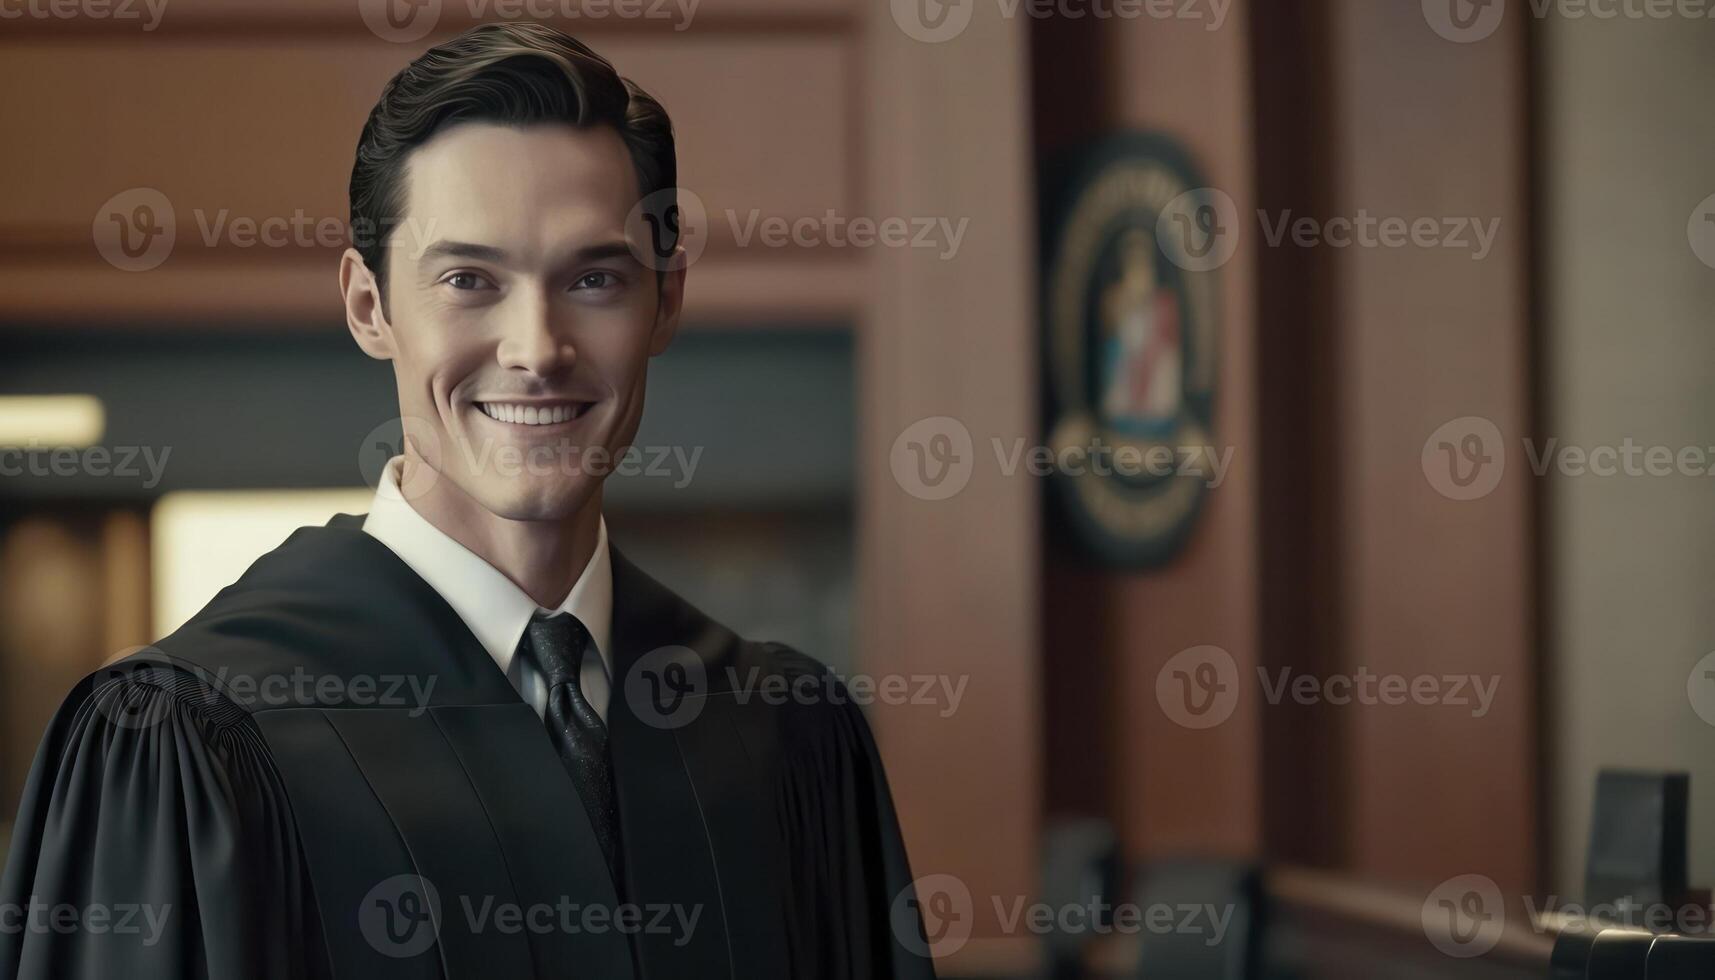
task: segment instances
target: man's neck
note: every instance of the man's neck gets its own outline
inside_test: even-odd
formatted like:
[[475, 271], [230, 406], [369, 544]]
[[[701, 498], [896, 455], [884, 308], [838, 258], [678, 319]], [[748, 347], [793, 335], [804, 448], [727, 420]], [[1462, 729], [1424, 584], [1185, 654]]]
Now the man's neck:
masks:
[[[496, 516], [446, 478], [441, 478], [409, 503], [424, 519], [496, 568], [543, 608], [556, 609], [564, 600], [593, 556], [599, 535], [602, 500], [601, 486], [578, 511], [558, 521], [519, 521]], [[408, 456], [402, 461], [405, 467], [426, 465]]]

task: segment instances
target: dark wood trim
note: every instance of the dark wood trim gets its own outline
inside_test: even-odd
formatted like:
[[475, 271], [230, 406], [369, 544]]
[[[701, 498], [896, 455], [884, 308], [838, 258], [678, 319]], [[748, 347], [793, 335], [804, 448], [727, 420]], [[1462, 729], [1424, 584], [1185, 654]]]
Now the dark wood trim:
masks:
[[[253, 13], [232, 13], [231, 9], [175, 15], [176, 5], [170, 2], [157, 28], [145, 33], [137, 21], [87, 18], [21, 18], [8, 21], [0, 45], [41, 41], [133, 44], [161, 39], [243, 45], [265, 36], [270, 44], [291, 40], [317, 44], [374, 38], [359, 15], [355, 2], [347, 5], [346, 13], [293, 11], [284, 4], [267, 5]], [[671, 20], [652, 18], [556, 18], [540, 21], [588, 40], [622, 36], [663, 37], [735, 35], [747, 38], [761, 37], [846, 35], [860, 24], [856, 10], [765, 9], [759, 5], [748, 10], [724, 12], [714, 0], [702, 0], [689, 28], [678, 30]], [[421, 51], [479, 23], [520, 18], [472, 17], [462, 13], [441, 18], [434, 29], [420, 40], [400, 45], [401, 51]]]
[[[1261, 881], [1263, 934], [1259, 976], [1293, 976], [1306, 980], [1379, 975], [1361, 968], [1378, 959], [1397, 969], [1410, 966], [1410, 977], [1468, 980], [1472, 977], [1538, 980], [1546, 976], [1561, 924], [1547, 920], [1534, 927], [1521, 900], [1509, 904], [1505, 926], [1494, 948], [1481, 956], [1467, 959], [1450, 958], [1434, 948], [1425, 934], [1421, 916], [1424, 894], [1350, 875], [1288, 865], [1264, 870]], [[1137, 977], [1140, 953], [1136, 936], [1112, 935], [1093, 945], [1086, 963], [1093, 977], [1118, 979]]]
[[[1282, 867], [1265, 873], [1262, 887], [1270, 910], [1323, 919], [1344, 930], [1363, 931], [1404, 947], [1427, 947], [1422, 918], [1424, 895], [1346, 875], [1302, 868]], [[1544, 922], [1540, 930], [1527, 925], [1530, 920], [1521, 902], [1511, 902], [1508, 907], [1505, 927], [1493, 950], [1483, 956], [1486, 961], [1545, 970], [1558, 933], [1558, 926]]]
[[[1347, 613], [1338, 569], [1345, 529], [1339, 459], [1346, 448], [1334, 435], [1344, 399], [1336, 325], [1338, 296], [1327, 250], [1259, 247], [1257, 267], [1256, 378], [1259, 443], [1259, 662], [1271, 670], [1286, 666], [1323, 675], [1341, 671], [1346, 658], [1339, 626]], [[1328, 214], [1335, 201], [1330, 19], [1326, 0], [1250, 4], [1253, 116], [1256, 138], [1257, 207], [1271, 213]], [[1343, 751], [1350, 736], [1346, 713], [1307, 708], [1287, 701], [1264, 712], [1261, 736], [1265, 850], [1273, 860], [1334, 867], [1345, 862], [1350, 803]]]
[[[1521, 49], [1518, 84], [1523, 100], [1524, 132], [1518, 171], [1511, 176], [1523, 193], [1528, 246], [1525, 258], [1525, 341], [1530, 372], [1526, 387], [1528, 430], [1537, 445], [1544, 445], [1547, 434], [1548, 376], [1545, 304], [1546, 250], [1541, 246], [1548, 185], [1541, 177], [1544, 172], [1541, 83], [1541, 20], [1524, 17], [1519, 29]], [[1532, 611], [1534, 693], [1537, 722], [1535, 854], [1537, 866], [1536, 888], [1548, 890], [1559, 833], [1551, 796], [1557, 758], [1552, 749], [1552, 733], [1558, 732], [1556, 704], [1549, 678], [1556, 661], [1551, 642], [1555, 617], [1549, 573], [1555, 549], [1549, 524], [1555, 480], [1538, 480], [1533, 482], [1531, 506]]]

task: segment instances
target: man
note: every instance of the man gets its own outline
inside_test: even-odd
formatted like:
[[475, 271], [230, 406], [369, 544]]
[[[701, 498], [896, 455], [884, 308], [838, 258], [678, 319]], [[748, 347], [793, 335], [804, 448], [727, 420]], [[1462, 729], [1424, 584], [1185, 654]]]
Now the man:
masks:
[[744, 641], [649, 578], [606, 539], [601, 478], [639, 426], [648, 359], [668, 348], [679, 320], [685, 279], [670, 202], [676, 171], [672, 130], [663, 108], [578, 41], [536, 25], [487, 25], [428, 52], [389, 82], [363, 131], [351, 180], [353, 240], [338, 273], [351, 333], [364, 353], [393, 363], [405, 437], [368, 514], [297, 531], [180, 630], [80, 683], [48, 729], [28, 783], [0, 891], [0, 978], [131, 977], [929, 977], [897, 823], [868, 727], [821, 665], [781, 645]]

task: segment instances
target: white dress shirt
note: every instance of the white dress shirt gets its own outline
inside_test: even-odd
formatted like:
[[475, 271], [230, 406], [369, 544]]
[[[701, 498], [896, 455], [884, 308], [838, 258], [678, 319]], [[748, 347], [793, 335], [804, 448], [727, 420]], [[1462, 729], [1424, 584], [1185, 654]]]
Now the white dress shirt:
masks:
[[386, 467], [362, 529], [383, 543], [423, 579], [452, 607], [525, 700], [543, 717], [548, 693], [541, 674], [529, 657], [515, 656], [529, 620], [537, 613], [568, 612], [586, 626], [600, 655], [584, 657], [579, 676], [584, 694], [605, 722], [610, 697], [612, 593], [612, 570], [604, 518], [599, 521], [596, 549], [572, 588], [556, 609], [545, 610], [505, 575], [421, 516], [404, 498], [398, 489], [398, 470], [403, 457], [394, 457]]

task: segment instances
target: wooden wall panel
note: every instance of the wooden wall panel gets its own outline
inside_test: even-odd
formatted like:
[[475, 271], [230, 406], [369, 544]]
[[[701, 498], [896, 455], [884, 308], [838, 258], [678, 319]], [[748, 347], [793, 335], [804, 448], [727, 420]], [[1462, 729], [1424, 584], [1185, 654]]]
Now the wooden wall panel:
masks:
[[367, 23], [388, 24], [386, 4], [394, 4], [393, 22], [406, 26], [397, 36], [405, 51], [419, 41], [402, 39], [411, 35], [441, 37], [477, 23], [512, 20], [539, 21], [585, 37], [618, 33], [752, 33], [849, 24], [859, 0], [245, 0], [110, 0], [111, 12], [98, 16], [23, 16], [6, 21], [8, 34], [132, 37], [149, 40], [198, 34], [287, 33], [328, 35], [373, 33]]
[[[305, 43], [199, 39], [130, 45], [55, 39], [0, 47], [0, 130], [31, 134], [31, 151], [0, 158], [0, 186], [32, 189], [0, 198], [0, 303], [13, 317], [90, 318], [125, 310], [141, 316], [214, 315], [275, 320], [340, 317], [331, 263], [339, 248], [324, 246], [348, 216], [346, 189], [353, 151], [363, 120], [386, 79], [404, 63], [411, 50], [371, 38]], [[853, 214], [861, 188], [851, 98], [855, 52], [838, 34], [743, 37], [618, 36], [602, 41], [603, 52], [662, 99], [676, 118], [682, 185], [703, 199], [711, 227], [708, 266], [693, 273], [693, 291], [706, 280], [711, 305], [692, 309], [697, 317], [853, 315], [861, 260], [848, 251], [738, 246], [735, 235], [752, 217], [791, 219]], [[95, 250], [92, 227], [112, 196], [140, 186], [163, 192], [175, 214], [176, 240], [164, 264], [143, 273], [114, 269]], [[275, 222], [284, 248], [244, 242], [225, 230], [240, 219]], [[808, 287], [793, 285], [801, 269]]]
[[[882, 675], [927, 675], [969, 685], [958, 710], [945, 714], [931, 704], [878, 706], [873, 714], [916, 874], [954, 875], [968, 890], [972, 906], [958, 909], [958, 924], [970, 930], [970, 938], [941, 969], [944, 976], [1012, 975], [1035, 963], [1035, 937], [1015, 929], [1006, 936], [993, 908], [1029, 899], [1036, 892], [1043, 769], [1038, 604], [1040, 575], [1038, 478], [997, 467], [991, 441], [1041, 440], [1033, 393], [1038, 369], [1025, 20], [1002, 17], [994, 5], [975, 4], [969, 26], [956, 40], [928, 45], [901, 32], [885, 4], [876, 3], [868, 24], [868, 165], [873, 176], [872, 215], [969, 220], [961, 249], [950, 259], [926, 249], [877, 249], [869, 310], [860, 330], [860, 669]], [[958, 428], [969, 432], [968, 483], [947, 499], [926, 498], [895, 474], [909, 471], [910, 445]], [[934, 416], [955, 420], [912, 431], [911, 427]], [[926, 909], [944, 908], [932, 893], [919, 892]]]
[[[1260, 378], [1267, 465], [1264, 481], [1265, 657], [1270, 666], [1325, 677], [1467, 678], [1462, 697], [1471, 701], [1470, 676], [1498, 686], [1487, 713], [1470, 703], [1379, 703], [1272, 708], [1268, 720], [1267, 832], [1272, 855], [1420, 888], [1467, 872], [1487, 875], [1511, 895], [1535, 888], [1539, 869], [1540, 765], [1534, 488], [1521, 449], [1534, 424], [1528, 204], [1530, 136], [1523, 18], [1516, 11], [1487, 39], [1463, 45], [1437, 35], [1419, 9], [1347, 0], [1317, 0], [1298, 9], [1269, 11], [1258, 45], [1262, 202], [1270, 217], [1431, 219], [1439, 237], [1449, 220], [1499, 221], [1493, 243], [1483, 255], [1467, 226], [1464, 247], [1294, 244], [1262, 248], [1265, 370]], [[1441, 494], [1424, 463], [1424, 446], [1444, 423], [1469, 416], [1487, 418], [1503, 435], [1507, 474], [1486, 497], [1457, 501]]]
[[[1242, 682], [1254, 678], [1257, 638], [1256, 471], [1253, 258], [1245, 243], [1222, 269], [1214, 442], [1233, 451], [1231, 472], [1210, 497], [1183, 552], [1161, 569], [1133, 572], [1102, 568], [1071, 542], [1049, 540], [1044, 659], [1055, 755], [1081, 751], [1097, 754], [1071, 764], [1076, 776], [1053, 783], [1052, 808], [1080, 813], [1098, 805], [1117, 825], [1128, 856], [1135, 860], [1182, 853], [1252, 856], [1260, 849], [1259, 702], [1248, 688], [1230, 719], [1206, 731], [1180, 727], [1159, 708], [1156, 678], [1172, 655], [1191, 647], [1214, 644], [1233, 656]], [[1050, 156], [1112, 130], [1157, 130], [1188, 146], [1210, 184], [1232, 196], [1241, 215], [1253, 213], [1247, 4], [1240, 2], [1217, 32], [1198, 22], [1145, 18], [1112, 21], [1060, 20], [1042, 22], [1037, 43], [1039, 145]], [[1107, 784], [1100, 792], [1086, 786], [1092, 776]]]
[[[1427, 884], [1473, 870], [1515, 893], [1535, 884], [1540, 774], [1536, 706], [1534, 499], [1520, 448], [1533, 423], [1527, 181], [1529, 131], [1522, 21], [1517, 15], [1484, 44], [1459, 45], [1437, 36], [1417, 7], [1330, 0], [1287, 9], [1235, 10], [1223, 31], [1171, 20], [1107, 23], [1043, 22], [1037, 40], [1039, 142], [1050, 154], [1118, 126], [1162, 130], [1185, 142], [1244, 218], [1240, 250], [1223, 270], [1223, 340], [1216, 438], [1235, 450], [1232, 476], [1216, 491], [1184, 553], [1160, 571], [1128, 574], [1096, 568], [1075, 549], [1048, 541], [1046, 682], [1050, 744], [1057, 759], [1088, 745], [1112, 745], [1106, 785], [1087, 786], [1099, 766], [1083, 759], [1049, 781], [1051, 808], [1112, 815], [1134, 859], [1190, 851], [1320, 863], [1368, 878]], [[1293, 217], [1498, 217], [1501, 234], [1480, 261], [1460, 250], [1270, 244], [1262, 232], [1289, 207]], [[1467, 705], [1265, 704], [1255, 667], [1316, 677], [1476, 675], [1501, 682], [1494, 707], [1476, 719]], [[1246, 685], [1237, 712], [1205, 733], [1178, 728], [1156, 708], [1153, 682], [1168, 656], [1199, 643], [1226, 648]], [[1467, 414], [1491, 418], [1510, 439], [1508, 477], [1481, 501], [1447, 500], [1425, 478], [1421, 449], [1438, 425]]]
[[[10, 94], [0, 105], [0, 130], [30, 134], [31, 152], [7, 154], [0, 162], [0, 185], [32, 189], [0, 200], [0, 232], [8, 246], [86, 246], [96, 212], [112, 194], [137, 186], [155, 187], [174, 203], [185, 245], [202, 246], [191, 211], [205, 211], [210, 224], [223, 207], [234, 216], [344, 218], [352, 155], [361, 126], [384, 82], [406, 62], [406, 50], [375, 41], [369, 43], [110, 46], [51, 43], [8, 48], [0, 62], [0, 86]], [[794, 218], [848, 210], [853, 152], [847, 123], [849, 54], [840, 38], [717, 40], [614, 38], [602, 48], [623, 70], [661, 98], [674, 116], [682, 161], [681, 183], [701, 196], [712, 211], [731, 209]], [[716, 221], [716, 248], [731, 244], [730, 221]]]
[[[1219, 357], [1213, 438], [1218, 447], [1233, 450], [1231, 473], [1211, 494], [1197, 530], [1179, 561], [1160, 573], [1115, 577], [1115, 618], [1125, 639], [1120, 695], [1134, 708], [1123, 725], [1117, 754], [1124, 831], [1135, 854], [1145, 856], [1189, 852], [1253, 856], [1260, 846], [1258, 699], [1243, 697], [1230, 720], [1204, 732], [1181, 728], [1156, 708], [1155, 681], [1166, 660], [1181, 650], [1204, 643], [1222, 647], [1235, 659], [1241, 680], [1252, 678], [1257, 661], [1256, 438], [1254, 252], [1243, 244], [1221, 271]], [[1101, 27], [1115, 69], [1114, 106], [1117, 125], [1164, 130], [1187, 144], [1211, 185], [1231, 195], [1241, 216], [1254, 213], [1248, 20], [1250, 3], [1236, 0], [1222, 29], [1211, 31], [1201, 21], [1139, 19]]]
[[[1334, 436], [1345, 395], [1340, 385], [1337, 321], [1328, 251], [1293, 247], [1258, 251], [1257, 393], [1261, 452], [1259, 456], [1260, 660], [1267, 667], [1330, 677], [1347, 669], [1340, 637], [1346, 601], [1341, 585], [1339, 556], [1347, 530], [1341, 465], [1347, 446]], [[1257, 207], [1271, 214], [1331, 214], [1337, 180], [1332, 142], [1331, 39], [1325, 0], [1309, 0], [1299, 5], [1263, 4], [1252, 10], [1257, 159]], [[1315, 867], [1344, 867], [1350, 838], [1349, 712], [1286, 701], [1269, 709], [1263, 720], [1264, 848], [1272, 861]]]
[[87, 249], [97, 212], [111, 195], [138, 186], [165, 193], [178, 215], [179, 245], [187, 257], [204, 250], [192, 211], [206, 211], [211, 222], [222, 208], [256, 221], [305, 214], [314, 219], [345, 217], [345, 189], [358, 130], [382, 84], [397, 67], [381, 43], [310, 46], [255, 44], [189, 44], [87, 45], [58, 42], [8, 46], [0, 60], [0, 84], [10, 95], [0, 106], [0, 129], [30, 134], [31, 152], [8, 154], [0, 164], [0, 183], [31, 189], [29, 194], [7, 195], [0, 207], [0, 234], [9, 249], [52, 247]]
[[[1469, 674], [1499, 681], [1493, 708], [1481, 718], [1453, 704], [1352, 709], [1352, 866], [1366, 874], [1432, 883], [1466, 871], [1486, 874], [1512, 894], [1537, 886], [1539, 789], [1534, 522], [1535, 493], [1521, 442], [1533, 430], [1528, 185], [1529, 136], [1524, 16], [1513, 9], [1500, 30], [1481, 43], [1455, 44], [1430, 30], [1417, 6], [1340, 0], [1334, 4], [1337, 213], [1499, 220], [1498, 234], [1484, 258], [1456, 248], [1354, 248], [1333, 255], [1344, 400], [1334, 441], [1344, 447], [1342, 587], [1349, 612], [1342, 629], [1348, 667], [1407, 676]], [[1482, 499], [1461, 501], [1442, 496], [1426, 478], [1421, 455], [1426, 441], [1443, 424], [1466, 415], [1487, 418], [1502, 432], [1508, 463], [1500, 486]]]
[[[107, 655], [108, 624], [104, 613], [106, 596], [102, 588], [104, 559], [98, 517], [74, 511], [23, 517], [0, 529], [0, 810], [11, 820], [42, 734], [59, 705], [59, 692], [69, 691], [79, 679], [102, 664]], [[43, 691], [57, 692], [51, 697], [41, 697]]]

